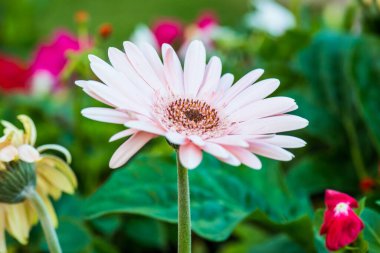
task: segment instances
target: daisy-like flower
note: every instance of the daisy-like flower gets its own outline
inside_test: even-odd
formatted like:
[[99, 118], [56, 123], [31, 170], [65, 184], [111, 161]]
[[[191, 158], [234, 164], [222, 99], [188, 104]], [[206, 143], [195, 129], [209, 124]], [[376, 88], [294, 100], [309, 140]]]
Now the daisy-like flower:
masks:
[[233, 84], [234, 76], [229, 73], [222, 75], [222, 64], [220, 59], [214, 55], [206, 65], [206, 54], [204, 45], [199, 41], [192, 41], [187, 50], [183, 69], [179, 59], [172, 47], [167, 44], [162, 44], [162, 61], [158, 54], [150, 45], [146, 44], [139, 48], [131, 42], [124, 42], [125, 53], [115, 48], [110, 48], [108, 52], [111, 65], [93, 55], [89, 56], [92, 70], [102, 82], [94, 81], [79, 81], [75, 82], [88, 94], [112, 108], [87, 108], [82, 111], [83, 115], [94, 120], [111, 123], [122, 124], [128, 128], [111, 137], [110, 141], [132, 136], [119, 147], [110, 160], [110, 168], [116, 168], [122, 166], [142, 147], [153, 138], [162, 136], [179, 149], [179, 158], [182, 165], [189, 169], [197, 168], [202, 159], [202, 151], [209, 153], [222, 161], [235, 166], [243, 164], [255, 169], [261, 169], [261, 163], [256, 154], [278, 160], [287, 161], [293, 159], [293, 154], [283, 148], [296, 148], [305, 146], [305, 141], [295, 137], [276, 134], [306, 127], [309, 122], [301, 117], [286, 114], [298, 108], [295, 101], [287, 97], [279, 97], [265, 98], [278, 88], [280, 82], [276, 79], [268, 79], [256, 82], [265, 71], [259, 69], [253, 70]]
[[[36, 191], [46, 206], [48, 213], [53, 224], [57, 227], [58, 221], [54, 209], [49, 197], [51, 197], [56, 200], [61, 197], [62, 192], [72, 194], [77, 186], [77, 179], [68, 164], [71, 160], [70, 153], [63, 147], [53, 144], [44, 145], [37, 148], [34, 147], [37, 135], [35, 126], [32, 120], [28, 117], [21, 114], [18, 118], [24, 126], [24, 130], [18, 128], [11, 123], [6, 121], [1, 122], [4, 127], [4, 134], [0, 139], [0, 172], [7, 170], [10, 163], [16, 163], [21, 161], [35, 164], [36, 182]], [[6, 231], [21, 243], [26, 244], [28, 239], [30, 228], [38, 222], [37, 212], [28, 198], [21, 201], [9, 201], [13, 203], [0, 203], [0, 253], [6, 252], [5, 231]], [[65, 155], [67, 162], [56, 156], [43, 153], [48, 149], [61, 152]], [[13, 186], [13, 190], [19, 186]]]

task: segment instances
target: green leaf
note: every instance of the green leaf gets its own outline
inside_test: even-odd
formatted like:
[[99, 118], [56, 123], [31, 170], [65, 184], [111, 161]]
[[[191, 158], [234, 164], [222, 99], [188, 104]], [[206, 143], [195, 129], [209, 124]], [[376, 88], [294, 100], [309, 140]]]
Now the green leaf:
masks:
[[368, 242], [369, 252], [370, 253], [375, 253], [380, 252], [380, 214], [377, 212], [371, 209], [367, 208], [365, 208], [361, 215], [361, 217], [365, 225], [364, 232], [363, 231], [364, 239]]
[[[245, 167], [230, 167], [209, 156], [205, 156], [201, 165], [195, 170], [189, 172], [190, 176], [192, 226], [195, 233], [210, 240], [220, 241], [226, 239], [237, 225], [241, 221], [255, 210], [260, 209], [266, 213], [272, 221], [279, 223], [286, 223], [295, 219], [310, 210], [308, 201], [300, 196], [294, 197], [287, 190], [282, 179], [282, 175], [277, 162], [263, 159], [263, 169], [259, 171], [252, 170]], [[128, 213], [142, 215], [173, 223], [177, 222], [177, 189], [175, 161], [174, 157], [150, 156], [139, 155], [124, 168], [115, 171], [108, 181], [85, 202], [85, 211], [89, 219], [112, 213]]]

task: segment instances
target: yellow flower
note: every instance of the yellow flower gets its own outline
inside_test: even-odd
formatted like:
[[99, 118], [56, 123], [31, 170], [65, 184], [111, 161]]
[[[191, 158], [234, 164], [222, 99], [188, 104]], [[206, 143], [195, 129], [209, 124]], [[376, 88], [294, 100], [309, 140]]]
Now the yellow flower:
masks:
[[[70, 153], [64, 147], [53, 144], [44, 145], [39, 147], [34, 147], [37, 135], [35, 126], [32, 120], [27, 116], [19, 114], [18, 118], [23, 125], [24, 129], [19, 129], [9, 122], [5, 121], [0, 122], [5, 127], [4, 134], [0, 139], [0, 170], [5, 170], [8, 162], [21, 160], [30, 163], [35, 163], [36, 175], [36, 190], [44, 202], [48, 210], [51, 219], [56, 227], [58, 222], [54, 209], [49, 197], [52, 197], [55, 201], [61, 197], [62, 192], [73, 194], [77, 186], [77, 180], [74, 173], [68, 165], [71, 161]], [[16, 204], [0, 203], [0, 253], [6, 252], [5, 235], [5, 230], [21, 243], [26, 244], [28, 240], [30, 228], [38, 221], [37, 213], [28, 199]], [[65, 161], [56, 156], [43, 153], [47, 150], [54, 150], [63, 153], [67, 160]]]

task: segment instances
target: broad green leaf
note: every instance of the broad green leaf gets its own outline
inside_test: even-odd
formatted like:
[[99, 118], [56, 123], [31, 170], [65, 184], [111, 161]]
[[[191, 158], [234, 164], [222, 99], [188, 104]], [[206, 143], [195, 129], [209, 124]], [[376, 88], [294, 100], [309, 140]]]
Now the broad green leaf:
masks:
[[365, 208], [361, 215], [361, 217], [365, 225], [364, 232], [363, 231], [364, 237], [364, 239], [368, 242], [369, 252], [370, 253], [376, 253], [380, 252], [380, 214], [377, 212], [371, 209], [367, 208]]
[[[252, 170], [245, 167], [231, 167], [219, 162], [213, 157], [206, 156], [199, 168], [189, 172], [190, 178], [192, 221], [193, 230], [199, 235], [208, 239], [219, 241], [226, 239], [231, 233], [237, 224], [250, 214], [257, 209], [263, 210], [273, 222], [285, 223], [293, 220], [310, 210], [308, 201], [304, 198], [292, 196], [287, 190], [282, 179], [282, 175], [277, 162], [263, 159], [263, 169], [259, 171]], [[142, 215], [173, 223], [177, 222], [177, 189], [175, 161], [174, 157], [140, 155], [124, 168], [115, 171], [106, 183], [85, 202], [85, 212], [89, 218], [95, 218], [106, 214], [117, 213], [126, 213]]]

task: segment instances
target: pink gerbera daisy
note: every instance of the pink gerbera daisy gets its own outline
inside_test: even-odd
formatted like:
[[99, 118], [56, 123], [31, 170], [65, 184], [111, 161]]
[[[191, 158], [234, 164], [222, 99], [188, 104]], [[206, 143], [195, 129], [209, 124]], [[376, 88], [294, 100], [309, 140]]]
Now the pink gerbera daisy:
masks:
[[182, 165], [189, 169], [197, 168], [202, 159], [202, 151], [209, 153], [222, 161], [235, 166], [243, 164], [255, 169], [261, 169], [261, 163], [256, 154], [278, 160], [287, 161], [293, 159], [293, 154], [283, 148], [296, 148], [305, 146], [305, 141], [295, 137], [276, 134], [303, 128], [308, 125], [308, 121], [298, 116], [285, 114], [298, 108], [295, 101], [287, 97], [279, 97], [265, 98], [278, 88], [280, 82], [276, 79], [267, 79], [255, 83], [263, 73], [262, 69], [253, 70], [244, 76], [233, 85], [234, 76], [229, 73], [222, 75], [222, 64], [220, 58], [213, 56], [206, 65], [206, 54], [204, 45], [199, 41], [192, 41], [187, 50], [183, 69], [179, 59], [172, 47], [167, 44], [162, 44], [162, 60], [153, 47], [147, 44], [139, 48], [131, 42], [124, 42], [125, 53], [115, 48], [110, 48], [108, 52], [111, 65], [93, 55], [89, 56], [92, 70], [102, 82], [94, 81], [77, 81], [76, 83], [89, 95], [113, 108], [86, 108], [81, 112], [84, 116], [94, 120], [111, 123], [122, 124], [128, 128], [111, 137], [111, 141], [130, 136], [116, 151], [110, 161], [110, 168], [116, 168], [122, 166], [141, 148], [154, 137], [162, 136], [179, 149], [179, 158]]

